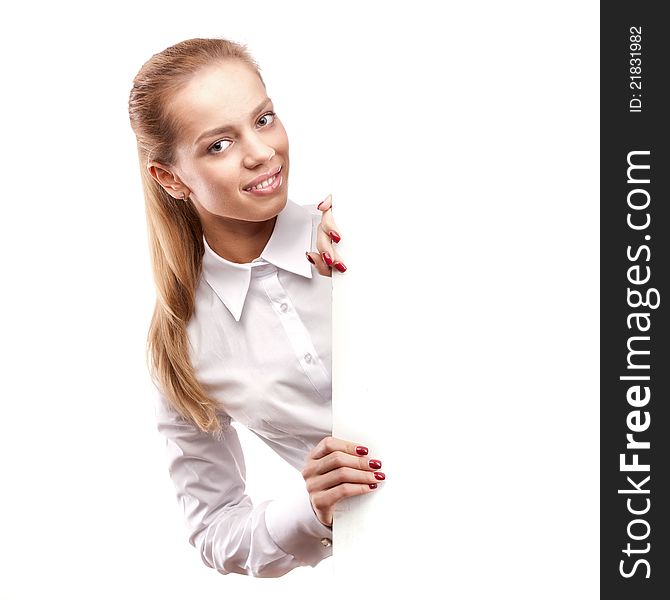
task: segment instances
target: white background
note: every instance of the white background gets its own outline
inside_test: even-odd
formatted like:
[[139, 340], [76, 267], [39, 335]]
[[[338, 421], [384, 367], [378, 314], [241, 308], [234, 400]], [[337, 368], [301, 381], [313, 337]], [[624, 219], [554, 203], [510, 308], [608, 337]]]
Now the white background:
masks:
[[[481, 598], [597, 598], [598, 589], [598, 133], [598, 4], [568, 1], [559, 8], [534, 2], [165, 2], [111, 6], [80, 2], [36, 3], [4, 10], [0, 40], [3, 61], [2, 164], [2, 417], [0, 421], [0, 600], [51, 598], [181, 598], [220, 594], [286, 598], [389, 596], [394, 591], [425, 590], [426, 597]], [[388, 480], [374, 493], [337, 514], [334, 558], [273, 581], [220, 575], [204, 566], [190, 545], [165, 464], [162, 440], [156, 431], [143, 347], [154, 301], [136, 151], [127, 116], [127, 98], [136, 70], [154, 53], [184, 38], [226, 37], [249, 45], [291, 139], [291, 199], [304, 205], [334, 194], [334, 213], [343, 237], [339, 252], [350, 270], [335, 279], [335, 405], [338, 435], [366, 442], [383, 460]], [[302, 479], [256, 440], [244, 434], [251, 497], [259, 501]]]

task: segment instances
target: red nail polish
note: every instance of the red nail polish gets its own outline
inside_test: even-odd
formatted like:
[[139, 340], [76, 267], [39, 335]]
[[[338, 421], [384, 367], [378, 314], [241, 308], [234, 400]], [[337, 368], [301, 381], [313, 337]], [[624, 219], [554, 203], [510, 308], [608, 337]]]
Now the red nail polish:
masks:
[[335, 267], [338, 271], [343, 273], [344, 272], [348, 269], [347, 268], [342, 262], [339, 261], [334, 264]]
[[306, 256], [309, 262], [312, 262], [310, 263], [315, 264], [315, 262], [310, 255], [306, 252]]
[[374, 489], [378, 488], [376, 483], [371, 483], [370, 485], [369, 483], [369, 488]]
[[375, 472], [374, 475], [377, 480], [384, 480], [385, 478], [385, 474], [381, 472]]
[[323, 259], [329, 267], [333, 265], [333, 261], [328, 252], [323, 252], [322, 255]]
[[338, 243], [341, 241], [341, 238], [339, 234], [338, 233], [334, 231], [330, 231], [329, 234], [333, 242]]
[[381, 461], [377, 460], [370, 460], [369, 463], [369, 465], [371, 469], [380, 469], [382, 465]]
[[320, 209], [321, 205], [325, 202], [325, 200], [323, 201], [317, 205], [317, 209]]
[[355, 450], [357, 454], [362, 456], [368, 454], [368, 448], [363, 446], [357, 446]]

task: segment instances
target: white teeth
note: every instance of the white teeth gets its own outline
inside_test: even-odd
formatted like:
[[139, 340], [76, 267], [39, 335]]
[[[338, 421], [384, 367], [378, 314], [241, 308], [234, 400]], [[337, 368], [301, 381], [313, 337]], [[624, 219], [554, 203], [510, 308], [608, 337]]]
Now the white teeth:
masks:
[[250, 190], [255, 190], [265, 188], [273, 184], [276, 178], [276, 175], [275, 175], [255, 186], [248, 188], [245, 189]]

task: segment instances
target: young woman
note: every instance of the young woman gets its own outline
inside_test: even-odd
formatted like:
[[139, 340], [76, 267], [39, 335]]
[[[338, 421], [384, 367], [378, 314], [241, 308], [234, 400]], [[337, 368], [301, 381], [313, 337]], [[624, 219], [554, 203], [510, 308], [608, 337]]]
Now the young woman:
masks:
[[[224, 574], [233, 572], [265, 577], [278, 577], [300, 565], [315, 565], [331, 553], [332, 508], [343, 498], [372, 492], [384, 477], [379, 460], [371, 458], [363, 445], [331, 437], [331, 269], [346, 270], [333, 246], [340, 238], [333, 219], [330, 196], [317, 206], [299, 206], [288, 199], [289, 147], [285, 129], [274, 111], [258, 67], [244, 46], [222, 39], [190, 39], [163, 50], [144, 64], [135, 78], [129, 101], [130, 122], [137, 138], [157, 299], [147, 341], [152, 375], [157, 391], [158, 430], [166, 437], [170, 471], [190, 532], [189, 542], [199, 549], [204, 563]], [[254, 506], [245, 492], [245, 461], [232, 419], [246, 426], [302, 474], [306, 484], [291, 495]]]

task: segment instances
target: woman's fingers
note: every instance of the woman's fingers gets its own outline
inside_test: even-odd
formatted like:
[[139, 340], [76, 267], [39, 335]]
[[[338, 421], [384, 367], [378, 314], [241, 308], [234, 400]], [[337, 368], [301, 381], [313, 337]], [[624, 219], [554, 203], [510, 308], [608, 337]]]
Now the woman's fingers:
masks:
[[313, 508], [318, 519], [326, 525], [331, 525], [334, 505], [343, 498], [372, 492], [377, 488], [377, 482], [385, 480], [385, 474], [380, 471], [382, 465], [380, 460], [368, 457], [368, 448], [359, 444], [327, 435], [311, 451], [302, 472]]
[[330, 237], [328, 236], [323, 228], [323, 222], [317, 228], [317, 247], [327, 265], [332, 267], [335, 261], [339, 260], [336, 253], [333, 248], [333, 244]]
[[356, 468], [342, 467], [311, 478], [307, 482], [307, 489], [310, 493], [317, 492], [331, 488], [341, 484], [353, 483], [366, 484], [375, 484], [385, 479], [385, 475], [382, 471], [361, 470]]
[[323, 260], [328, 267], [335, 268], [342, 272], [346, 271], [346, 267], [340, 259], [339, 254], [334, 249], [330, 236], [328, 236], [321, 223], [317, 228], [317, 247]]
[[329, 194], [322, 202], [317, 205], [318, 209], [324, 212], [329, 210], [332, 206], [332, 194]]
[[333, 243], [338, 243], [341, 238], [332, 213], [332, 195], [330, 195], [318, 206], [322, 213], [321, 225], [326, 234]]
[[331, 277], [332, 275], [331, 267], [327, 265], [323, 257], [320, 253], [316, 252], [306, 252], [307, 259], [316, 266], [318, 273], [325, 276]]
[[367, 484], [345, 483], [310, 495], [312, 504], [317, 511], [331, 512], [334, 505], [343, 498], [355, 496], [373, 492], [376, 488], [376, 484]]
[[318, 252], [321, 261], [317, 260], [315, 253], [308, 252], [308, 255], [312, 260], [320, 274], [328, 276], [331, 272], [330, 269], [334, 268], [341, 272], [346, 271], [347, 267], [340, 259], [338, 254], [334, 249], [333, 244], [339, 242], [341, 238], [339, 233], [336, 228], [332, 214], [332, 197], [330, 194], [326, 199], [319, 204], [319, 208], [322, 212], [322, 219], [317, 229], [317, 237], [316, 244]]
[[330, 436], [326, 436], [320, 440], [316, 446], [309, 452], [309, 459], [319, 459], [334, 452], [338, 451], [355, 456], [365, 456], [368, 452], [367, 448], [350, 441]]
[[371, 459], [367, 457], [354, 456], [345, 452], [339, 451], [335, 451], [321, 458], [309, 460], [302, 474], [310, 477], [326, 473], [337, 469], [344, 468], [354, 469], [364, 471], [373, 471], [381, 468], [381, 461], [377, 459]]

